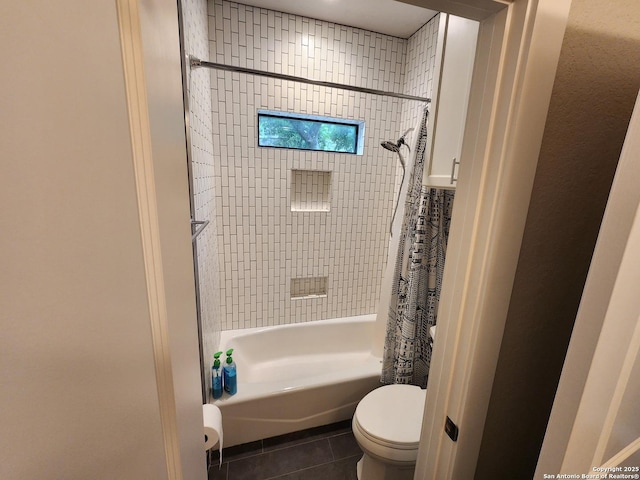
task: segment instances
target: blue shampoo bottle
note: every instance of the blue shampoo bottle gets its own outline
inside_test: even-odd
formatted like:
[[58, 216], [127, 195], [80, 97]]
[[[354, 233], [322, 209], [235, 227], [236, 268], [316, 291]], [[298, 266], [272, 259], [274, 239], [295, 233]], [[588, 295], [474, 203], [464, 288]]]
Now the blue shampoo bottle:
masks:
[[233, 348], [226, 351], [227, 358], [226, 359], [226, 363], [223, 368], [224, 386], [224, 390], [230, 395], [234, 395], [237, 391], [237, 378], [236, 365], [231, 356], [233, 352]]
[[219, 358], [222, 354], [222, 352], [217, 352], [214, 356], [214, 362], [212, 368], [212, 376], [211, 380], [212, 390], [212, 395], [215, 400], [221, 397], [223, 392], [223, 378], [222, 373], [221, 362]]

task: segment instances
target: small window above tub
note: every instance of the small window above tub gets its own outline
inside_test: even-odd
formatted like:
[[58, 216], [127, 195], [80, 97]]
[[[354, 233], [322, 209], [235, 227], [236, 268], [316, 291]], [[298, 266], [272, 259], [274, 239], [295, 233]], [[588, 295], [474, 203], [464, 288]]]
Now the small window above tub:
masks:
[[263, 147], [282, 148], [363, 155], [364, 121], [352, 120], [321, 116], [262, 110], [258, 110], [258, 146]]

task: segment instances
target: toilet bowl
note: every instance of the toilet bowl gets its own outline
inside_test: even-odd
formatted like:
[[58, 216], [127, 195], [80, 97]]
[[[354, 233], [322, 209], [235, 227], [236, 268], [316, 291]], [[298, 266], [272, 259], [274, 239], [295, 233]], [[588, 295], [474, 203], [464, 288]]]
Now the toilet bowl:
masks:
[[362, 458], [358, 463], [357, 471], [359, 480], [413, 480], [421, 430], [426, 391], [417, 386], [405, 385], [387, 385], [372, 391], [360, 401], [353, 416], [352, 427], [355, 439], [364, 453]]

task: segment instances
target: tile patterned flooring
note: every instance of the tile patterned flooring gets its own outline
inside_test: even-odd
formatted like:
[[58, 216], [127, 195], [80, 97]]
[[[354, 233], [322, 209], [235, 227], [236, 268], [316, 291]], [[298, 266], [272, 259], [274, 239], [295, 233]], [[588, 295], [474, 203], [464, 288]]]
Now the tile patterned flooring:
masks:
[[223, 460], [222, 467], [218, 469], [218, 454], [214, 452], [209, 470], [208, 480], [333, 480], [357, 480], [356, 471], [356, 464], [361, 457], [362, 453], [351, 431], [351, 419], [341, 422], [236, 446], [223, 450]]

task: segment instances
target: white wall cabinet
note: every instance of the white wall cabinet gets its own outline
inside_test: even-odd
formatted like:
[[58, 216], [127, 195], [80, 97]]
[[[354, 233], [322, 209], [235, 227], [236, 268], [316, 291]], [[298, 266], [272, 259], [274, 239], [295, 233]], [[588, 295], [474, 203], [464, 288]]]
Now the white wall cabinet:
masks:
[[429, 141], [427, 146], [431, 159], [425, 174], [425, 184], [429, 186], [455, 188], [458, 171], [474, 62], [479, 23], [475, 21], [451, 15], [441, 14], [436, 56], [436, 69], [432, 97], [431, 118], [428, 135]]

